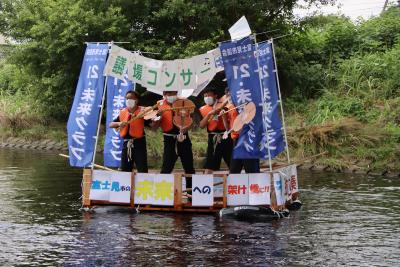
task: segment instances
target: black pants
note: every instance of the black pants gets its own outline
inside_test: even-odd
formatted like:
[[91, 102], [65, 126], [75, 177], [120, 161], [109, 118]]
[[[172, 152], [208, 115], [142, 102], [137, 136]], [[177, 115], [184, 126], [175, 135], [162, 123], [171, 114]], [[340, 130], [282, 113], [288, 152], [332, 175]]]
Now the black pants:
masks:
[[125, 139], [123, 145], [122, 153], [121, 158], [121, 171], [131, 172], [135, 164], [137, 172], [144, 173], [148, 173], [147, 154], [146, 139], [144, 135], [142, 138], [136, 139], [133, 140], [133, 146], [131, 149], [129, 157], [128, 156], [128, 143], [129, 139]]
[[[244, 166], [244, 168], [246, 173], [259, 173], [260, 171], [260, 160], [258, 159], [234, 159], [232, 155], [232, 157], [230, 167], [230, 173], [236, 174], [241, 172]], [[233, 147], [235, 147], [237, 142], [237, 138], [233, 143]]]
[[209, 133], [208, 136], [208, 143], [206, 161], [204, 167], [206, 169], [208, 169], [216, 171], [220, 169], [221, 162], [223, 157], [225, 162], [229, 169], [230, 165], [232, 156], [233, 142], [230, 136], [226, 139], [222, 139], [222, 135], [220, 141], [215, 147], [214, 140], [214, 139], [217, 135]]
[[[195, 172], [193, 161], [192, 144], [188, 135], [186, 133], [186, 139], [182, 142], [178, 142], [175, 136], [168, 136], [164, 135], [164, 143], [163, 162], [161, 170], [161, 173], [168, 174], [172, 172], [174, 168], [177, 158], [180, 157], [185, 173], [190, 174], [194, 174]], [[190, 179], [186, 178], [186, 187], [190, 189], [192, 184]]]

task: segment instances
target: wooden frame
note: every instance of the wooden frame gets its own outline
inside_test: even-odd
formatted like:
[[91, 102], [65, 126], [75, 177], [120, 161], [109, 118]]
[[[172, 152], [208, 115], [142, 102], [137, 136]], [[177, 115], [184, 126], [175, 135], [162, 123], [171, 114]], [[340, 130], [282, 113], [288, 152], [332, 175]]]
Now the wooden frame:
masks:
[[[217, 213], [223, 208], [228, 208], [227, 197], [228, 192], [227, 187], [227, 182], [229, 173], [226, 171], [213, 172], [213, 177], [218, 177], [222, 178], [222, 183], [214, 183], [214, 186], [221, 184], [223, 185], [223, 197], [214, 197], [214, 202], [213, 206], [207, 207], [193, 207], [191, 203], [184, 203], [183, 200], [182, 179], [185, 177], [191, 177], [193, 174], [185, 174], [181, 172], [174, 173], [174, 203], [171, 207], [152, 205], [140, 205], [139, 209], [145, 211], [156, 211], [179, 212], [204, 213]], [[135, 208], [134, 194], [135, 190], [135, 179], [136, 173], [132, 171], [131, 182], [131, 191], [130, 204], [125, 204], [111, 203], [107, 201], [102, 201], [90, 200], [90, 191], [92, 180], [92, 171], [89, 169], [84, 169], [83, 175], [82, 188], [83, 195], [82, 200], [83, 207], [91, 207], [101, 205], [108, 205]], [[284, 208], [284, 204], [282, 207], [277, 205], [276, 195], [272, 173], [270, 173], [271, 177], [271, 185], [270, 189], [271, 199], [271, 205], [265, 205], [271, 207], [272, 209], [277, 210]], [[192, 190], [190, 189], [184, 191], [189, 192]]]

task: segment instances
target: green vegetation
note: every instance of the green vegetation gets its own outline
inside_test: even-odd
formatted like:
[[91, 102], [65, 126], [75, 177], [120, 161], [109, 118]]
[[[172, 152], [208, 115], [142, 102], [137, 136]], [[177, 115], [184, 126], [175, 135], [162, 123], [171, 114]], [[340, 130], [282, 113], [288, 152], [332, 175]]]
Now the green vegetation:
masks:
[[[301, 35], [293, 37], [299, 40], [306, 37], [312, 61], [297, 61], [296, 66], [301, 77], [294, 79], [293, 95], [287, 100], [288, 124], [291, 128], [290, 143], [294, 149], [294, 155], [302, 157], [325, 151], [329, 151], [329, 158], [320, 158], [316, 162], [340, 169], [352, 165], [367, 166], [372, 169], [399, 169], [400, 163], [400, 68], [400, 9], [393, 8], [379, 17], [355, 25], [344, 18], [328, 17], [315, 17], [305, 22], [305, 30]], [[302, 84], [310, 80], [312, 85], [318, 84], [318, 87], [302, 88]], [[320, 59], [315, 59], [314, 50], [323, 55]], [[316, 75], [318, 83], [314, 81]], [[325, 21], [321, 26], [321, 21]]]
[[[99, 1], [78, 0], [72, 1], [5, 0], [0, 3], [0, 32], [19, 42], [0, 63], [0, 136], [23, 136], [30, 139], [45, 138], [65, 139], [65, 123], [72, 101], [81, 63], [85, 41], [99, 41], [103, 40], [132, 41], [123, 47], [132, 50], [142, 50], [160, 53], [159, 59], [179, 58], [201, 53], [216, 47], [218, 41], [228, 39], [227, 30], [241, 15], [246, 15], [254, 31], [278, 30], [279, 35], [290, 34], [275, 41], [282, 92], [284, 96], [289, 142], [292, 156], [297, 160], [325, 151], [329, 155], [316, 159], [317, 163], [327, 165], [338, 169], [355, 165], [376, 169], [400, 169], [400, 8], [392, 8], [375, 18], [355, 23], [344, 17], [330, 16], [313, 16], [296, 22], [291, 13], [295, 0], [275, 1], [186, 1], [180, 0], [158, 1]], [[149, 153], [154, 156], [161, 156], [162, 139], [160, 133], [147, 131]], [[196, 156], [204, 155], [206, 147], [205, 132], [198, 130], [192, 134], [194, 152]], [[151, 100], [155, 97], [139, 88]], [[325, 3], [330, 1], [308, 1]]]

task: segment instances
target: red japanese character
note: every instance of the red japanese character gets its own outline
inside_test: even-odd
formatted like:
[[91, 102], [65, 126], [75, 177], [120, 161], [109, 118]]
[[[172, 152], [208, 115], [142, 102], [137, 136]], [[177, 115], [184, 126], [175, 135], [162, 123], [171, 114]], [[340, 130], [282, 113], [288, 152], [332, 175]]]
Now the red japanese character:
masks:
[[256, 194], [260, 193], [260, 188], [258, 184], [252, 184], [251, 183], [250, 188], [251, 193], [258, 193]]
[[269, 192], [269, 186], [265, 186], [261, 188], [260, 189], [261, 194], [262, 193]]
[[291, 177], [291, 186], [292, 190], [298, 189], [297, 188], [296, 177], [297, 176], [293, 175]]
[[247, 187], [245, 185], [241, 186], [239, 184], [238, 189], [238, 193], [239, 195], [241, 190], [244, 192], [241, 194], [246, 194], [246, 191]]
[[228, 194], [232, 195], [237, 194], [238, 194], [238, 190], [237, 185], [228, 185]]

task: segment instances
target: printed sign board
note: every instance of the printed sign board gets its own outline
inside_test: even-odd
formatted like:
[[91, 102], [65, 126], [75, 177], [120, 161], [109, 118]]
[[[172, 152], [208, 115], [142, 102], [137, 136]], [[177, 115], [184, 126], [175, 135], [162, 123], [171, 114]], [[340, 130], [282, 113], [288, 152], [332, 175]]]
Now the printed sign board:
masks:
[[249, 203], [249, 194], [248, 185], [249, 183], [248, 174], [231, 174], [228, 176], [227, 183], [227, 206], [248, 205]]
[[255, 174], [249, 174], [249, 204], [252, 205], [269, 205], [271, 204], [270, 195], [270, 190], [271, 182], [270, 173], [259, 173]]
[[172, 206], [174, 201], [174, 176], [171, 174], [158, 174], [138, 173], [135, 177], [135, 189], [134, 204], [144, 204], [157, 205]]
[[192, 178], [192, 206], [213, 206], [214, 199], [213, 180], [213, 175], [193, 175]]
[[90, 200], [108, 201], [111, 203], [130, 203], [131, 181], [131, 172], [116, 172], [110, 171], [94, 170], [93, 172], [92, 183], [89, 196]]

